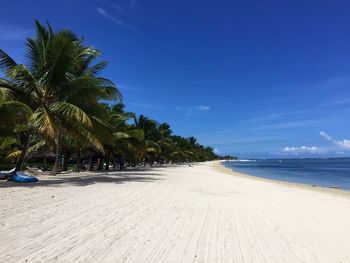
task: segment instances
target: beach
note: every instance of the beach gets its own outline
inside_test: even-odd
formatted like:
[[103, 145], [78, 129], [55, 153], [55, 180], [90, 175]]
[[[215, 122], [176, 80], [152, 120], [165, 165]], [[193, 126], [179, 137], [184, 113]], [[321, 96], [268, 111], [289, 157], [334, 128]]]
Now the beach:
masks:
[[236, 173], [222, 167], [219, 161], [185, 165], [128, 170], [121, 172], [85, 173], [39, 177], [40, 182], [33, 184], [0, 183], [0, 262], [266, 262], [350, 262], [350, 194], [339, 190], [324, 189], [260, 179]]

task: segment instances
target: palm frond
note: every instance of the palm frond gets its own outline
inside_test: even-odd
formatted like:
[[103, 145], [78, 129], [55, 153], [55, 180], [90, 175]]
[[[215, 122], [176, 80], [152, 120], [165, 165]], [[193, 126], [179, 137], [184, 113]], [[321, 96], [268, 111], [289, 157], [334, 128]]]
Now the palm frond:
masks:
[[[6, 88], [0, 87], [0, 105], [7, 100], [9, 100], [13, 98], [13, 96], [11, 92], [12, 91]], [[0, 81], [1, 83], [1, 78]]]
[[92, 66], [85, 71], [85, 74], [95, 77], [96, 76], [103, 70], [105, 69], [108, 63], [106, 61], [102, 61]]
[[28, 153], [29, 154], [42, 148], [47, 144], [46, 140], [40, 140], [30, 147], [29, 147], [27, 151]]
[[160, 145], [157, 143], [153, 141], [147, 140], [146, 143], [146, 152], [153, 153], [160, 153], [161, 151]]
[[0, 149], [6, 149], [11, 147], [16, 144], [17, 144], [17, 139], [14, 137], [2, 137], [0, 141]]
[[7, 70], [9, 68], [16, 66], [17, 64], [8, 54], [1, 49], [0, 50], [0, 69], [4, 69]]
[[50, 139], [54, 139], [55, 138], [57, 133], [58, 127], [56, 123], [50, 113], [48, 109], [44, 108], [40, 108], [35, 111], [30, 119], [30, 121], [31, 127], [43, 134]]
[[113, 134], [115, 135], [113, 136], [117, 137], [115, 138], [119, 140], [122, 139], [126, 139], [130, 138], [130, 135], [128, 133], [122, 132], [117, 132]]
[[13, 160], [19, 158], [19, 157], [21, 154], [21, 150], [17, 149], [13, 149], [13, 151], [12, 149], [4, 159], [7, 160]]
[[69, 122], [73, 122], [75, 121], [84, 125], [91, 127], [92, 125], [90, 118], [82, 109], [73, 104], [66, 102], [57, 102], [50, 105], [50, 110], [53, 114], [59, 118]]

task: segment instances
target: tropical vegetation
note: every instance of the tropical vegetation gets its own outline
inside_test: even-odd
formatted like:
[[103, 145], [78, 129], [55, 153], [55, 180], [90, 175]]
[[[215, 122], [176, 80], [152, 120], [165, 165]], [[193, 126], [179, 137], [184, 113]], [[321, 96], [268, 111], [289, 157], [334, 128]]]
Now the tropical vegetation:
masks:
[[44, 167], [49, 167], [53, 175], [74, 163], [76, 172], [85, 167], [89, 169], [105, 170], [126, 164], [134, 166], [139, 165], [213, 160], [217, 157], [211, 148], [200, 145], [193, 136], [188, 138], [174, 135], [169, 124], [158, 122], [145, 116], [126, 111], [122, 99], [122, 95], [112, 80], [102, 77], [101, 74], [108, 63], [100, 60], [101, 53], [94, 47], [85, 45], [82, 39], [69, 30], [54, 31], [50, 25], [45, 26], [35, 20], [36, 36], [28, 39], [25, 44], [27, 64], [19, 64], [0, 48], [0, 69], [2, 73], [0, 80], [0, 167], [15, 166], [15, 172], [24, 168], [23, 166], [39, 162]]

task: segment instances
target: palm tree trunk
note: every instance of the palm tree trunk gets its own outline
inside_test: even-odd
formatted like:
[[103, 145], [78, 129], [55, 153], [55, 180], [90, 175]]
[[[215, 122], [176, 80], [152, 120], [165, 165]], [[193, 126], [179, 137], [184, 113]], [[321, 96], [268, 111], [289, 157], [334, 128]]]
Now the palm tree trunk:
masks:
[[24, 135], [21, 144], [21, 154], [17, 161], [16, 166], [14, 172], [12, 172], [9, 178], [9, 180], [12, 180], [16, 173], [21, 170], [28, 150], [31, 137], [30, 135]]
[[58, 131], [57, 136], [55, 140], [56, 149], [55, 156], [55, 162], [52, 170], [52, 174], [55, 175], [58, 173], [59, 166], [60, 160], [60, 150], [61, 136], [60, 131]]
[[80, 150], [77, 151], [76, 166], [75, 171], [78, 172], [80, 172], [80, 160], [81, 162], [80, 154]]
[[110, 161], [110, 157], [109, 154], [110, 154], [108, 150], [107, 153], [107, 154], [105, 158], [106, 158], [106, 163], [104, 171], [105, 169], [105, 171], [109, 170]]
[[112, 160], [111, 160], [113, 168], [112, 167], [113, 171], [114, 171], [116, 167], [116, 161], [115, 154], [112, 154]]
[[89, 157], [88, 170], [91, 171], [93, 170], [93, 152], [90, 152]]

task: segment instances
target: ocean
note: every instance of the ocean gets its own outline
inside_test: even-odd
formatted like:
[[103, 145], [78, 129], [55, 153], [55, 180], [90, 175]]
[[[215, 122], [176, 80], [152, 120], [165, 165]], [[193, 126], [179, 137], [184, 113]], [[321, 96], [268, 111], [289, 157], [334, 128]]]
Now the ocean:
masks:
[[235, 171], [251, 175], [258, 177], [282, 181], [312, 185], [323, 187], [336, 187], [343, 190], [350, 191], [350, 158], [331, 158], [329, 159], [262, 159], [248, 160], [228, 161], [224, 162], [225, 167], [229, 168]]

